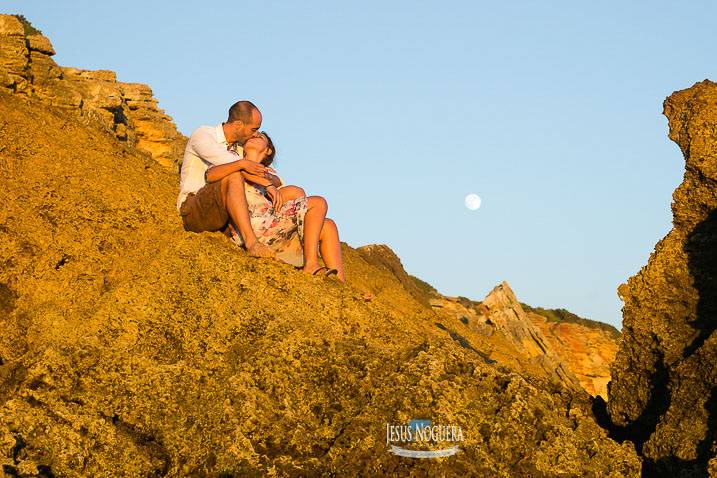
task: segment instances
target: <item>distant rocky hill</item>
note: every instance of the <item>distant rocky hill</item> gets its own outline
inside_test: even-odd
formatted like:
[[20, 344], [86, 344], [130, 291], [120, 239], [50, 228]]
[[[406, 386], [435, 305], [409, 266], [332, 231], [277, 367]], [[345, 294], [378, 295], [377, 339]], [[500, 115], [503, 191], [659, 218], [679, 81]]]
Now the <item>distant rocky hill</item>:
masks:
[[[490, 292], [482, 302], [462, 297], [444, 297], [428, 284], [406, 273], [398, 257], [387, 245], [368, 245], [357, 249], [366, 260], [376, 267], [385, 270], [394, 276], [415, 299], [424, 304], [430, 304], [436, 313], [449, 319], [451, 324], [450, 333], [458, 337], [463, 342], [494, 356], [500, 356], [501, 363], [511, 363], [516, 370], [530, 370], [531, 374], [563, 382], [567, 386], [574, 386], [578, 383], [592, 395], [598, 394], [607, 399], [607, 384], [610, 378], [609, 366], [615, 356], [619, 332], [609, 325], [577, 317], [564, 310], [554, 311], [529, 307], [519, 301], [506, 281]], [[555, 322], [556, 314], [567, 319]]]
[[10, 15], [0, 15], [0, 90], [26, 98], [32, 98], [52, 106], [64, 109], [84, 121], [107, 131], [123, 142], [151, 155], [155, 160], [164, 166], [174, 170], [181, 159], [186, 139], [176, 128], [170, 117], [161, 110], [149, 87], [143, 84], [118, 82], [114, 71], [104, 70], [93, 71], [57, 65], [52, 59], [55, 51], [49, 39], [30, 26], [25, 19]]
[[589, 321], [579, 323], [551, 320], [542, 315], [530, 311], [527, 318], [543, 333], [550, 347], [571, 372], [575, 375], [584, 389], [592, 395], [599, 395], [607, 399], [607, 386], [610, 379], [610, 366], [616, 355], [618, 344], [619, 332], [608, 325]]
[[605, 331], [607, 335], [614, 338], [618, 338], [620, 333], [616, 328], [608, 324], [584, 318], [565, 309], [547, 309], [540, 307], [533, 307], [521, 302], [521, 306], [527, 313], [541, 316], [550, 322], [564, 324], [577, 324], [592, 329], [599, 329]]
[[545, 309], [541, 307], [532, 307], [521, 302], [521, 307], [527, 314], [528, 319], [543, 333], [552, 349], [566, 366], [573, 372], [584, 389], [592, 395], [599, 395], [607, 399], [607, 385], [610, 379], [610, 365], [614, 359], [617, 349], [617, 342], [620, 336], [619, 331], [610, 325], [580, 317], [564, 309]]
[[619, 333], [613, 328], [605, 324], [586, 320], [582, 323], [570, 322], [556, 322], [534, 312], [526, 311], [506, 282], [492, 290], [481, 303], [464, 297], [449, 297], [437, 296], [430, 300], [434, 308], [457, 318], [480, 336], [489, 337], [487, 349], [495, 348], [505, 337], [510, 343], [503, 346], [502, 362], [513, 362], [513, 367], [519, 369], [540, 362], [539, 370], [533, 369], [530, 374], [565, 378], [566, 385], [577, 382], [592, 395], [600, 395], [607, 399], [607, 384], [610, 378], [609, 366], [615, 355]]
[[[529, 320], [507, 282], [500, 284], [475, 308], [439, 294], [426, 283], [406, 273], [396, 255], [386, 246], [342, 247], [346, 265], [347, 285], [304, 274], [283, 263], [250, 258], [220, 234], [186, 234], [174, 209], [178, 176], [140, 148], [143, 143], [118, 136], [116, 127], [91, 116], [84, 99], [76, 108], [38, 92], [45, 86], [29, 73], [40, 61], [17, 68], [7, 51], [23, 47], [32, 57], [31, 40], [15, 17], [0, 16], [0, 75], [9, 86], [0, 92], [0, 315], [0, 466], [9, 476], [458, 476], [638, 476], [641, 464], [630, 442], [615, 443], [592, 417], [592, 400], [540, 330]], [[399, 457], [387, 445], [387, 424], [407, 424], [411, 418], [456, 425], [464, 429], [459, 454], [431, 460]], [[64, 74], [50, 80], [55, 96], [71, 79]], [[120, 110], [133, 114], [126, 95], [121, 97]], [[77, 93], [76, 84], [66, 90], [69, 97]]]

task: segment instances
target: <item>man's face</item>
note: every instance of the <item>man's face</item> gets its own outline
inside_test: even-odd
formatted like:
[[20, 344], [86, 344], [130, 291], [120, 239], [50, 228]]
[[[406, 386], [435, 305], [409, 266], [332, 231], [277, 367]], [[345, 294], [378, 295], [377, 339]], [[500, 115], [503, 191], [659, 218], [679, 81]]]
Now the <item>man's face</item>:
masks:
[[258, 110], [253, 110], [252, 115], [252, 120], [248, 123], [244, 123], [240, 121], [233, 122], [234, 124], [234, 140], [242, 145], [250, 138], [256, 136], [261, 126], [262, 116]]

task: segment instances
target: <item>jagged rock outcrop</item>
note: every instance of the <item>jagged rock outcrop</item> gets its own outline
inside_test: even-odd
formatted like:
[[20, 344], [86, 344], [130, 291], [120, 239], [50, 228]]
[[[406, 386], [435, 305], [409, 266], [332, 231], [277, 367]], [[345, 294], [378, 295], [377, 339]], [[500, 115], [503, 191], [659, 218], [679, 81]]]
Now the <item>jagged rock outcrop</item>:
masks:
[[[616, 353], [619, 332], [609, 325], [576, 317], [572, 322], [562, 321], [556, 323], [552, 310], [535, 309], [518, 302], [510, 287], [497, 286], [486, 297], [489, 304], [502, 304], [489, 310], [482, 302], [476, 302], [464, 297], [446, 297], [436, 293], [429, 301], [436, 311], [459, 319], [467, 330], [460, 331], [473, 345], [501, 363], [509, 364], [514, 370], [563, 382], [563, 376], [569, 376], [566, 386], [574, 386], [573, 376], [583, 389], [592, 395], [600, 395], [607, 399], [607, 384], [610, 378], [609, 367]], [[541, 310], [547, 315], [541, 315], [531, 310]], [[571, 374], [555, 372], [568, 370]]]
[[673, 93], [664, 103], [664, 113], [669, 120], [670, 138], [679, 145], [686, 162], [684, 179], [673, 195], [673, 228], [656, 246], [646, 265], [617, 290], [624, 303], [622, 341], [613, 366], [607, 407], [613, 436], [634, 441], [644, 457], [646, 476], [717, 476], [717, 336], [714, 332], [717, 325], [717, 133], [717, 85], [706, 80], [687, 89]]
[[66, 109], [91, 124], [112, 134], [119, 139], [149, 154], [163, 166], [176, 171], [187, 140], [176, 128], [171, 118], [160, 108], [150, 88], [143, 84], [118, 82], [114, 72], [106, 70], [91, 71], [58, 66], [51, 57], [56, 53], [48, 38], [39, 34], [26, 34], [23, 23], [16, 16], [0, 14], [0, 89], [24, 97], [31, 97], [54, 107]]
[[[174, 208], [178, 178], [135, 148], [85, 126], [73, 112], [47, 109], [44, 103], [0, 92], [0, 311], [0, 464], [10, 476], [458, 476], [637, 476], [641, 465], [630, 443], [616, 444], [593, 420], [587, 395], [553, 383], [553, 387], [487, 357], [456, 331], [470, 333], [470, 325], [438, 314], [413, 296], [389, 269], [374, 267], [363, 254], [343, 244], [348, 285], [305, 274], [283, 263], [250, 258], [220, 234], [186, 234]], [[456, 456], [431, 460], [401, 458], [386, 449], [386, 424], [405, 423], [411, 417], [461, 425], [465, 437]], [[361, 299], [364, 289], [376, 295], [371, 303]]]
[[[556, 351], [551, 347], [539, 328], [534, 325], [507, 282], [497, 285], [481, 303], [465, 298], [455, 298], [442, 296], [431, 286], [406, 272], [399, 258], [386, 244], [373, 244], [356, 248], [362, 257], [376, 269], [383, 271], [390, 277], [395, 278], [402, 287], [401, 293], [408, 291], [412, 297], [422, 304], [431, 306], [442, 321], [436, 322], [438, 326], [464, 347], [471, 348], [488, 359], [510, 366], [513, 370], [576, 390], [580, 389], [582, 384], [572, 370]], [[371, 289], [381, 292], [386, 297], [385, 286], [371, 285]], [[374, 274], [370, 274], [376, 284], [387, 284]], [[583, 351], [583, 359], [587, 360], [591, 352]], [[609, 374], [605, 365], [605, 384]], [[587, 385], [593, 385], [592, 379]], [[591, 387], [589, 393], [595, 393]]]
[[579, 381], [582, 387], [593, 396], [599, 395], [607, 400], [607, 384], [610, 379], [610, 365], [616, 356], [619, 332], [602, 324], [595, 326], [577, 323], [552, 321], [540, 314], [529, 312], [527, 315], [530, 321], [541, 331], [549, 346]]
[[430, 303], [437, 315], [444, 320], [437, 324], [461, 343], [482, 353], [489, 359], [505, 365], [522, 374], [577, 391], [582, 389], [576, 377], [548, 344], [540, 330], [534, 326], [522, 308], [514, 293], [507, 282], [503, 281], [486, 295], [483, 301], [476, 302], [466, 298], [454, 298], [437, 295], [431, 299]]
[[527, 356], [529, 360], [537, 362], [546, 372], [552, 374], [567, 386], [577, 389], [581, 388], [577, 379], [549, 346], [546, 339], [540, 330], [534, 326], [523, 310], [514, 293], [507, 282], [503, 281], [490, 292], [482, 302], [482, 306], [487, 309], [487, 320], [511, 342], [515, 345], [516, 350]]

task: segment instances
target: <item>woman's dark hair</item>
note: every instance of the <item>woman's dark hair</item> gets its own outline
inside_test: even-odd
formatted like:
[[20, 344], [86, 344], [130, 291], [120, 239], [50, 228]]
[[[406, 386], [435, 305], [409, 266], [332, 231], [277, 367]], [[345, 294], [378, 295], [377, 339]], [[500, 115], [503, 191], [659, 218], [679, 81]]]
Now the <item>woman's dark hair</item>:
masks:
[[268, 166], [271, 165], [274, 159], [276, 151], [273, 143], [271, 139], [267, 133], [263, 131], [260, 133], [262, 134], [266, 137], [268, 144], [268, 146], [271, 151], [271, 153], [266, 156], [261, 162], [264, 166]]

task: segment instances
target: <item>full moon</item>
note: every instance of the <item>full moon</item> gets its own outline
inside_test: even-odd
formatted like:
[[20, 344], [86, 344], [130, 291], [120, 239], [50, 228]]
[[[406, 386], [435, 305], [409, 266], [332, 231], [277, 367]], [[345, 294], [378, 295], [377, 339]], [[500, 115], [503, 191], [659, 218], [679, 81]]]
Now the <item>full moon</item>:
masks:
[[476, 210], [480, 207], [481, 203], [481, 199], [478, 195], [474, 194], [468, 194], [465, 198], [465, 206], [470, 210]]

